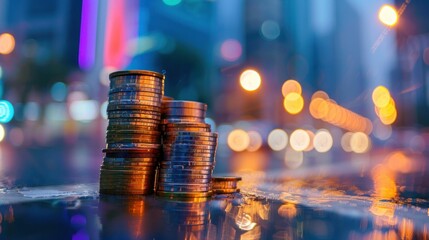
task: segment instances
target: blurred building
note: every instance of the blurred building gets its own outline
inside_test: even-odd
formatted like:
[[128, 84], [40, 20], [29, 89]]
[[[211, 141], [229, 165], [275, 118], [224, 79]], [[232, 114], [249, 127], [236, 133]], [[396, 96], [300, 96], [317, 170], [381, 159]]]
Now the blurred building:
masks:
[[[398, 118], [399, 124], [403, 126], [416, 126], [425, 127], [429, 126], [429, 26], [427, 23], [427, 9], [429, 9], [429, 1], [410, 1], [401, 17], [397, 27], [397, 44], [399, 59], [397, 70], [392, 73], [392, 84], [395, 88], [395, 91], [397, 95], [400, 112]], [[397, 7], [406, 3], [396, 0]]]

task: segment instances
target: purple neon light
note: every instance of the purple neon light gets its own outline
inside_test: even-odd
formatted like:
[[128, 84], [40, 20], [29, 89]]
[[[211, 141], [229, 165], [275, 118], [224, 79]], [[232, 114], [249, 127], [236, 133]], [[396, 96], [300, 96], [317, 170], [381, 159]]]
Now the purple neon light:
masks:
[[83, 0], [82, 5], [81, 22], [80, 35], [79, 50], [78, 63], [81, 69], [90, 69], [94, 64], [95, 59], [96, 43], [97, 22], [98, 10], [98, 0]]

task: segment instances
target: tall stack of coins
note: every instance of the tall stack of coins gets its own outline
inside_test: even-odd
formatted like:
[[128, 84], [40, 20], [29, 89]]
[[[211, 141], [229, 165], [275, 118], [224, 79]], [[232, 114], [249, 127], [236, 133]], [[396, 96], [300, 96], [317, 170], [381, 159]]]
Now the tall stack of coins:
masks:
[[134, 70], [136, 71], [123, 71], [115, 72], [109, 75], [110, 81], [110, 87], [107, 114], [109, 121], [106, 134], [106, 147], [103, 151], [105, 155], [101, 168], [100, 179], [100, 193], [113, 194], [147, 194], [153, 192], [156, 168], [161, 151], [161, 134], [159, 127], [161, 120], [161, 100], [163, 96], [164, 80], [165, 76], [157, 72]]
[[207, 104], [196, 102], [171, 100], [173, 101], [164, 101], [162, 106], [163, 140], [163, 158], [158, 169], [157, 195], [161, 196], [179, 198], [202, 198], [211, 196], [211, 177], [215, 162], [215, 157], [218, 134], [211, 132], [211, 126], [205, 123], [204, 120], [207, 108]]

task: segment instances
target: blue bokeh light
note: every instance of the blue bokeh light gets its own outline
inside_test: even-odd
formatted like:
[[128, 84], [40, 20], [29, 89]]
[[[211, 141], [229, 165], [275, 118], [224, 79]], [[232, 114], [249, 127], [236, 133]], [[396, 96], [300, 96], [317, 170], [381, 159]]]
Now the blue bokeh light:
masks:
[[0, 123], [7, 123], [11, 121], [14, 115], [14, 108], [12, 104], [9, 101], [5, 100], [0, 100]]

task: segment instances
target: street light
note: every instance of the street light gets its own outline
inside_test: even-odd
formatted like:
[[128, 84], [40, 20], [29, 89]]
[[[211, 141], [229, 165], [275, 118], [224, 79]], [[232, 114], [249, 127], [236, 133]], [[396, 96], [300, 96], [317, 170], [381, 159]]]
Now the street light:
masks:
[[398, 20], [398, 14], [396, 10], [393, 6], [389, 5], [384, 5], [380, 8], [378, 16], [380, 21], [384, 24], [390, 27], [395, 26]]

